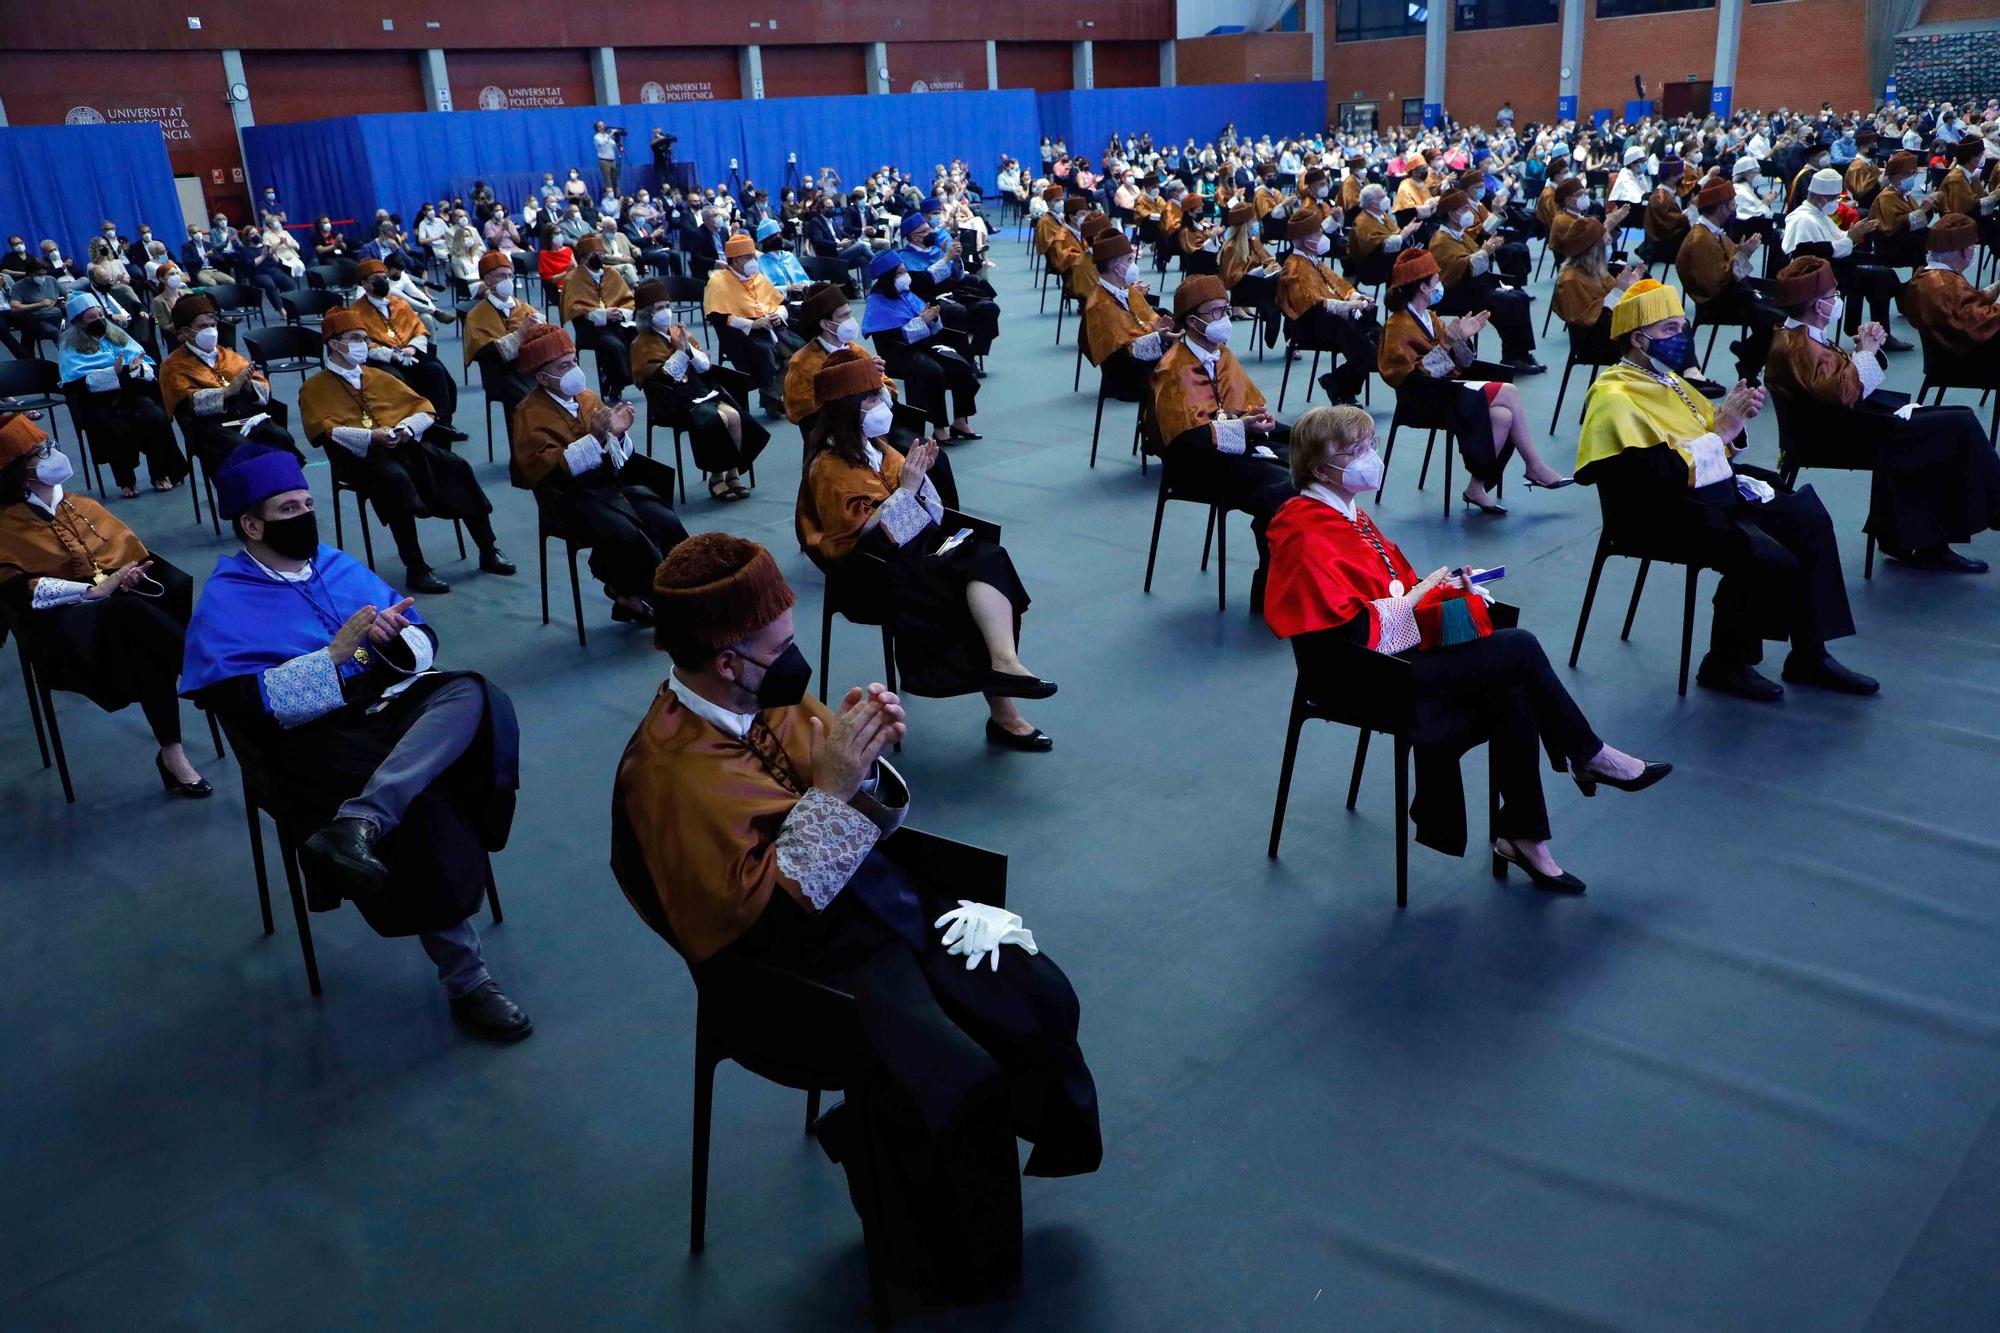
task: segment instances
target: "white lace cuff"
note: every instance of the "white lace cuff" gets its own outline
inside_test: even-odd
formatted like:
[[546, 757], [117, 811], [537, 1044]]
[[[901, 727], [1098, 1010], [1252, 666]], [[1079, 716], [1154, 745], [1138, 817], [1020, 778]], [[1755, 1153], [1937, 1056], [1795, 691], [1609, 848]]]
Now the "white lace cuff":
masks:
[[191, 397], [192, 409], [197, 416], [219, 416], [225, 409], [226, 400], [223, 390], [219, 387], [195, 390]]
[[1481, 276], [1487, 272], [1489, 265], [1489, 257], [1482, 251], [1473, 253], [1468, 259], [1469, 271], [1472, 276]]
[[690, 358], [684, 349], [674, 353], [665, 360], [663, 367], [670, 378], [677, 382], [684, 381], [687, 375]]
[[1727, 447], [1717, 434], [1710, 432], [1688, 441], [1686, 447], [1694, 463], [1694, 487], [1700, 487], [1729, 478], [1732, 474]]
[[610, 312], [607, 308], [601, 307], [588, 312], [587, 317], [590, 323], [599, 327], [605, 326], [610, 318]]
[[1239, 419], [1213, 421], [1211, 424], [1216, 450], [1225, 454], [1238, 455], [1244, 453], [1246, 448], [1245, 429], [1243, 422]]
[[1931, 224], [1931, 217], [1926, 210], [1919, 209], [1911, 212], [1907, 217], [1907, 225], [1914, 230], [1927, 229]]
[[1604, 296], [1601, 303], [1604, 309], [1612, 310], [1618, 305], [1623, 295], [1623, 290], [1614, 286]]
[[1386, 654], [1394, 654], [1419, 645], [1420, 636], [1414, 614], [1413, 600], [1405, 596], [1377, 599], [1371, 602], [1376, 615], [1378, 632], [1374, 650]]
[[581, 476], [599, 465], [603, 458], [603, 445], [592, 435], [587, 435], [566, 446], [563, 451], [565, 463], [572, 476]]
[[711, 367], [711, 361], [699, 346], [691, 343], [686, 350], [696, 373], [706, 373]]
[[267, 669], [262, 674], [262, 684], [269, 711], [281, 726], [288, 729], [311, 721], [341, 707], [344, 701], [338, 670], [326, 650], [317, 650]]
[[1399, 232], [1386, 236], [1383, 242], [1384, 252], [1392, 254], [1397, 252], [1403, 247], [1404, 239]]
[[1856, 355], [1853, 362], [1861, 383], [1861, 395], [1864, 399], [1872, 395], [1881, 385], [1885, 378], [1886, 372], [1877, 354]]
[[82, 601], [92, 585], [60, 578], [44, 576], [35, 580], [31, 590], [31, 610], [44, 610], [76, 603]]
[[84, 375], [84, 383], [91, 392], [96, 393], [116, 390], [119, 386], [119, 376], [117, 370], [108, 368], [89, 371]]
[[418, 675], [430, 670], [435, 660], [433, 643], [430, 636], [416, 625], [406, 625], [399, 633], [400, 640], [410, 653], [411, 665], [406, 669], [387, 655], [382, 653], [382, 659], [393, 668], [408, 675]]
[[888, 500], [884, 501], [877, 510], [881, 528], [894, 544], [901, 547], [933, 521], [926, 507], [918, 497], [899, 486]]
[[406, 430], [412, 439], [419, 438], [435, 424], [435, 418], [429, 413], [414, 413], [397, 423], [397, 429]]
[[489, 346], [497, 349], [502, 359], [510, 362], [515, 360], [518, 354], [521, 333], [517, 331], [492, 340]]
[[1133, 340], [1130, 346], [1131, 355], [1137, 360], [1151, 362], [1159, 360], [1163, 355], [1162, 335], [1156, 330]]
[[753, 327], [752, 321], [740, 316], [729, 316], [727, 320], [728, 326], [739, 332], [748, 333]]
[[905, 321], [901, 327], [907, 341], [913, 342], [919, 341], [929, 334], [929, 325], [922, 317], [918, 316]]
[[358, 456], [364, 456], [372, 443], [373, 432], [368, 428], [345, 426], [335, 426], [330, 433], [330, 440]]
[[876, 824], [855, 807], [816, 787], [808, 790], [787, 815], [774, 846], [779, 874], [798, 883], [815, 910], [825, 910], [844, 887], [882, 835]]

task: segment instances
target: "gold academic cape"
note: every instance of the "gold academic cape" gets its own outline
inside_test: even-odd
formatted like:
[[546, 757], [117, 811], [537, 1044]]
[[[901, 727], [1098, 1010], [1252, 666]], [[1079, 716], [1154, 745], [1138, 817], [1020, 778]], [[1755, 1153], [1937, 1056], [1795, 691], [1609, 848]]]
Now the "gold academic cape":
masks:
[[1297, 320], [1329, 299], [1347, 299], [1355, 295], [1355, 287], [1332, 269], [1331, 265], [1295, 250], [1287, 257], [1281, 271], [1277, 292], [1277, 304], [1287, 319]]
[[[787, 364], [784, 388], [786, 416], [795, 424], [801, 423], [819, 407], [815, 394], [813, 380], [830, 355], [820, 338], [815, 336], [791, 356]], [[874, 358], [874, 352], [857, 342], [848, 342], [845, 347], [866, 358]], [[885, 388], [893, 400], [895, 393], [894, 382], [884, 379]]]
[[1942, 269], [1923, 268], [1903, 288], [1898, 301], [1907, 320], [1951, 351], [1969, 353], [1982, 346], [1993, 346], [1996, 335], [2000, 335], [2000, 304], [1958, 274]]
[[1083, 312], [1084, 334], [1083, 349], [1093, 366], [1102, 366], [1111, 356], [1137, 339], [1155, 330], [1156, 314], [1142, 293], [1128, 288], [1127, 297], [1129, 307], [1122, 305], [1101, 284], [1087, 299]]
[[589, 433], [589, 424], [595, 412], [604, 405], [596, 393], [587, 388], [578, 395], [578, 413], [573, 419], [539, 385], [514, 408], [511, 476], [516, 487], [533, 488], [553, 475], [570, 476], [562, 450]]
[[1781, 327], [1774, 334], [1766, 365], [1765, 382], [1771, 390], [1846, 408], [1854, 408], [1861, 401], [1861, 380], [1851, 358], [1845, 352], [1812, 338], [1806, 328]]
[[436, 415], [434, 406], [392, 374], [372, 366], [362, 367], [361, 385], [358, 391], [331, 370], [319, 371], [305, 380], [300, 391], [299, 408], [306, 439], [325, 445], [332, 429], [339, 426], [375, 429], [391, 428], [414, 414]]
[[469, 367], [483, 350], [497, 340], [522, 331], [539, 313], [530, 302], [517, 298], [510, 314], [505, 316], [488, 300], [481, 296], [465, 319], [463, 327], [464, 365]]
[[1162, 443], [1169, 443], [1188, 430], [1211, 423], [1218, 409], [1241, 415], [1252, 413], [1266, 405], [1261, 393], [1228, 347], [1220, 349], [1214, 382], [1184, 342], [1177, 342], [1161, 359], [1151, 378], [1155, 407], [1154, 420]]
[[599, 308], [631, 310], [635, 308], [634, 295], [621, 274], [608, 265], [598, 272], [594, 282], [585, 265], [577, 263], [563, 283], [559, 308], [560, 320], [567, 325]]
[[[1715, 412], [1708, 400], [1679, 376], [1665, 371], [1679, 386], [1679, 394], [1626, 361], [1605, 369], [1589, 391], [1578, 451], [1576, 472], [1630, 448], [1672, 447], [1686, 461], [1689, 487], [1694, 486], [1695, 464], [1689, 441], [1714, 430]], [[1738, 451], [1734, 445], [1728, 447], [1731, 457]]]
[[98, 571], [109, 572], [149, 557], [147, 549], [130, 529], [89, 496], [65, 490], [53, 521], [25, 500], [0, 507], [0, 586], [26, 576], [30, 592], [38, 579], [56, 578], [79, 583], [92, 583]]
[[350, 304], [349, 309], [359, 317], [372, 345], [393, 348], [407, 347], [418, 340], [428, 338], [428, 331], [409, 304], [400, 297], [387, 297], [388, 312], [386, 317], [367, 296], [363, 295]]
[[[244, 357], [229, 348], [217, 345], [215, 367], [210, 367], [185, 346], [174, 350], [159, 367], [158, 378], [163, 404], [169, 416], [173, 415], [181, 401], [201, 390], [223, 387], [248, 364]], [[262, 373], [254, 371], [249, 381], [268, 386], [268, 381]]]

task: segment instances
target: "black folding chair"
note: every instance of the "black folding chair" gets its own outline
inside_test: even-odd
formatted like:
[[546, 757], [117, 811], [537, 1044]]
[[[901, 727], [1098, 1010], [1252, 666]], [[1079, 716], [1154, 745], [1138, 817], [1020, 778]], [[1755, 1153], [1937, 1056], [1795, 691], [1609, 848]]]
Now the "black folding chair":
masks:
[[332, 310], [344, 307], [346, 302], [339, 293], [321, 288], [310, 288], [292, 291], [281, 298], [280, 305], [288, 325], [302, 325], [310, 321], [316, 323]]
[[316, 330], [297, 324], [280, 324], [266, 327], [254, 337], [245, 334], [244, 349], [246, 357], [265, 373], [267, 379], [281, 373], [298, 373], [302, 385], [307, 374], [324, 368], [322, 335]]
[[61, 389], [59, 368], [57, 362], [36, 358], [0, 360], [0, 401], [7, 402], [9, 411], [43, 411], [43, 423], [51, 436], [59, 445], [61, 436], [54, 409], [68, 406]]

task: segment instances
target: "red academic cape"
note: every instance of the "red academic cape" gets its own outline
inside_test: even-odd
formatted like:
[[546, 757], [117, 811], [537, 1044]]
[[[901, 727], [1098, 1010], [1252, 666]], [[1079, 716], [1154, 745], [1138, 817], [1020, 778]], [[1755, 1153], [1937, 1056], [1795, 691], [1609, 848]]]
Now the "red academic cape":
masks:
[[1379, 648], [1382, 629], [1373, 601], [1390, 597], [1390, 570], [1362, 532], [1363, 525], [1377, 536], [1407, 591], [1421, 580], [1403, 554], [1357, 505], [1357, 522], [1351, 523], [1330, 505], [1308, 495], [1297, 495], [1281, 506], [1268, 527], [1269, 569], [1264, 608], [1265, 624], [1282, 639], [1339, 626], [1359, 616], [1366, 617], [1369, 649]]

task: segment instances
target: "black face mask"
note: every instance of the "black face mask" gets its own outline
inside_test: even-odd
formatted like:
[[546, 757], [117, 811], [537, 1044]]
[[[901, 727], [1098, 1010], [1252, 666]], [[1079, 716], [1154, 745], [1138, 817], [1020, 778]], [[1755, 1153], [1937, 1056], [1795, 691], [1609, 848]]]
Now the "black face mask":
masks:
[[604, 261], [601, 256], [594, 254], [586, 258], [586, 266], [593, 270], [599, 270], [604, 266]]
[[262, 542], [280, 555], [290, 560], [306, 560], [313, 557], [319, 544], [316, 515], [312, 510], [285, 518], [265, 521]]
[[385, 278], [371, 278], [368, 285], [369, 293], [378, 298], [384, 298], [388, 296], [390, 291], [390, 281]]
[[803, 698], [813, 672], [806, 657], [794, 642], [768, 664], [758, 663], [763, 669], [763, 674], [754, 696], [761, 711], [797, 705]]

